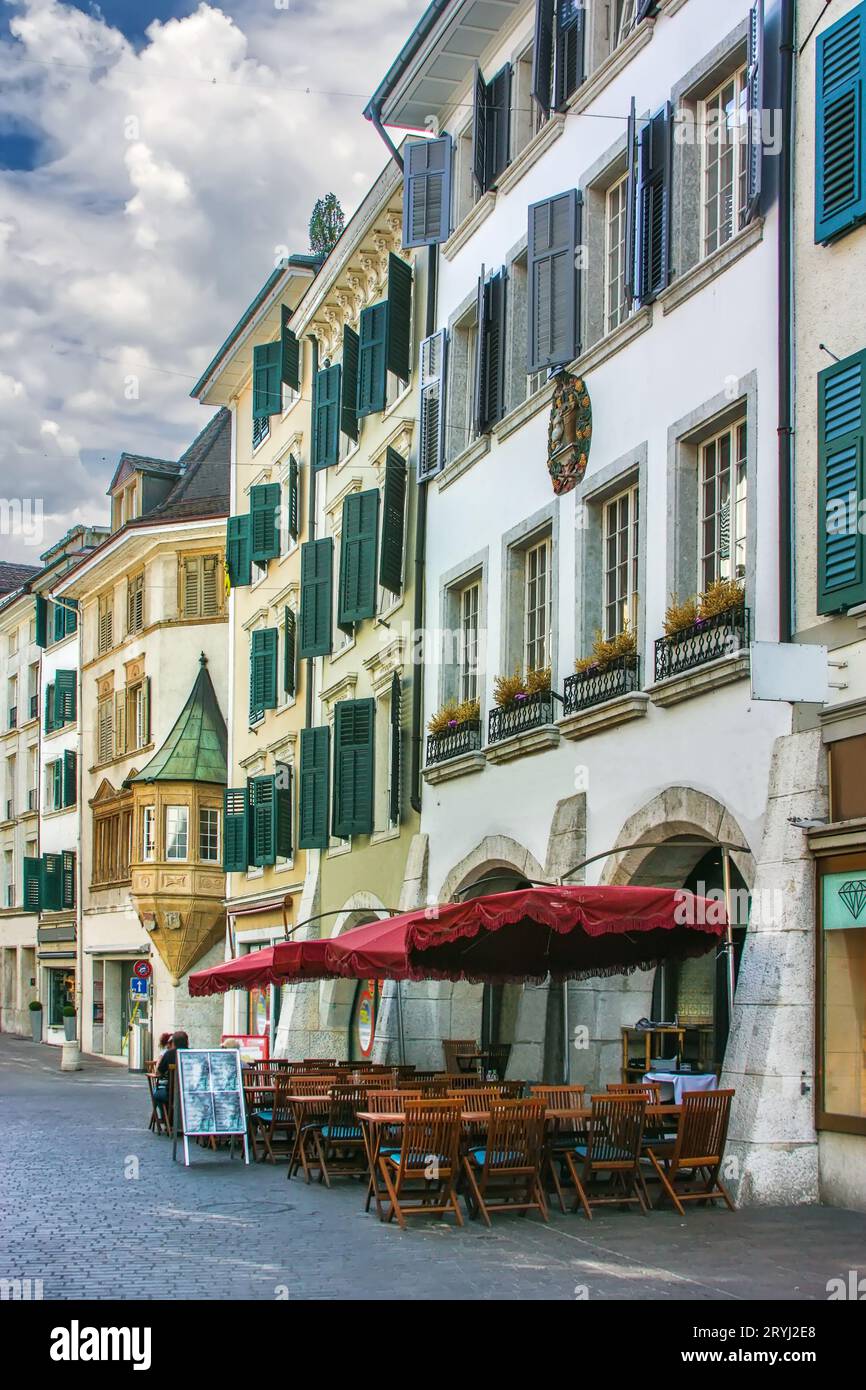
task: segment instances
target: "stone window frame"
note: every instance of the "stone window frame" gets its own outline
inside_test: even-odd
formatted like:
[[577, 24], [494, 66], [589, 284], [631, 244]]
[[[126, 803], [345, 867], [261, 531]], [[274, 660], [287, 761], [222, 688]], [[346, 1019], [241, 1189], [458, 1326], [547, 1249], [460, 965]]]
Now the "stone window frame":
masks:
[[637, 484], [639, 496], [638, 579], [638, 606], [637, 647], [642, 659], [646, 649], [647, 573], [648, 542], [647, 534], [648, 442], [643, 442], [585, 479], [578, 496], [575, 511], [576, 542], [575, 609], [575, 649], [578, 659], [590, 653], [597, 628], [603, 628], [604, 606], [604, 511], [606, 503], [632, 485]]
[[747, 435], [746, 469], [747, 483], [746, 605], [753, 608], [756, 594], [757, 549], [758, 373], [753, 370], [735, 382], [735, 390], [723, 392], [704, 402], [668, 428], [666, 562], [666, 596], [676, 594], [681, 601], [698, 592], [700, 581], [698, 550], [699, 506], [699, 468], [700, 446], [728, 425], [745, 416]]
[[460, 596], [467, 586], [477, 579], [480, 585], [478, 616], [479, 625], [478, 676], [478, 695], [483, 719], [485, 709], [488, 680], [488, 589], [490, 549], [485, 547], [442, 575], [440, 579], [440, 599], [441, 629], [439, 659], [438, 694], [439, 708], [451, 699], [459, 699], [460, 663], [456, 660], [457, 640], [454, 636], [460, 629]]
[[[452, 313], [448, 322], [448, 347], [445, 464], [452, 462], [474, 443], [476, 437], [472, 413], [472, 406], [478, 346], [477, 290], [473, 290]], [[462, 336], [470, 331], [474, 333], [473, 346], [470, 353]]]
[[499, 646], [499, 675], [511, 674], [518, 664], [523, 668], [525, 652], [524, 629], [525, 559], [527, 552], [547, 536], [551, 541], [550, 600], [550, 628], [549, 645], [552, 689], [556, 689], [559, 663], [559, 530], [560, 510], [555, 499], [503, 535], [502, 540], [502, 617]]
[[[583, 198], [583, 226], [582, 243], [585, 250], [585, 266], [581, 307], [581, 328], [582, 356], [608, 336], [607, 322], [606, 293], [607, 219], [607, 201], [609, 189], [627, 172], [627, 135], [623, 132], [585, 172], [579, 185]], [[622, 321], [627, 323], [630, 314]]]

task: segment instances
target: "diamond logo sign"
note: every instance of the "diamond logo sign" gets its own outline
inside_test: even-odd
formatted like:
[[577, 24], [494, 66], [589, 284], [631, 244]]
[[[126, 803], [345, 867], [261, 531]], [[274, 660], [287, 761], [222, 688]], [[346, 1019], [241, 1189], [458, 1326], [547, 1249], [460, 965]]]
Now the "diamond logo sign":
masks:
[[866, 880], [847, 880], [838, 891], [838, 895], [845, 904], [854, 919], [858, 920], [866, 906]]

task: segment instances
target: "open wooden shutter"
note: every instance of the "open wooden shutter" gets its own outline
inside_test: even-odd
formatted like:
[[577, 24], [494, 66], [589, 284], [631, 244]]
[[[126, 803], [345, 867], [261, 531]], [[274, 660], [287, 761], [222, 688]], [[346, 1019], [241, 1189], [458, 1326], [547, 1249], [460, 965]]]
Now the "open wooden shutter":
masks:
[[296, 391], [300, 391], [300, 345], [294, 331], [290, 328], [291, 311], [285, 306], [281, 306], [281, 382]]
[[390, 708], [390, 773], [389, 796], [389, 820], [392, 825], [398, 825], [401, 819], [402, 801], [401, 793], [402, 779], [401, 733], [402, 727], [402, 682], [399, 672], [395, 671], [392, 677]]
[[555, 102], [557, 109], [563, 109], [585, 78], [585, 27], [586, 11], [581, 0], [559, 0], [557, 11], [556, 51], [555, 60]]
[[287, 605], [284, 611], [284, 649], [283, 680], [284, 690], [286, 694], [293, 697], [296, 693], [296, 656], [297, 648], [296, 625], [296, 615]]
[[53, 683], [45, 685], [44, 724], [44, 730], [46, 734], [53, 732], [56, 727], [55, 702], [55, 685]]
[[61, 856], [62, 898], [62, 909], [73, 909], [76, 904], [76, 854], [72, 851], [63, 851]]
[[408, 263], [390, 252], [388, 263], [387, 337], [386, 350], [386, 368], [403, 382], [409, 382], [411, 372], [412, 268]]
[[379, 572], [379, 583], [395, 595], [402, 592], [407, 473], [406, 461], [390, 446], [386, 453], [383, 499], [382, 535]]
[[276, 852], [277, 857], [291, 860], [293, 852], [293, 835], [292, 812], [293, 807], [292, 786], [292, 768], [287, 764], [277, 764], [275, 780]]
[[251, 558], [255, 563], [266, 563], [271, 559], [278, 557], [280, 552], [280, 535], [279, 522], [281, 503], [281, 490], [278, 483], [264, 484], [250, 488], [250, 512]]
[[226, 564], [232, 588], [250, 585], [252, 578], [251, 565], [252, 559], [250, 513], [228, 518], [227, 525], [226, 554]]
[[63, 757], [63, 807], [75, 806], [77, 800], [77, 753], [73, 750], [65, 750]]
[[46, 598], [38, 594], [35, 597], [35, 643], [43, 649], [47, 646], [48, 611], [48, 604]]
[[335, 708], [334, 796], [334, 834], [344, 840], [356, 835], [372, 834], [373, 829], [375, 700], [339, 701]]
[[552, 103], [552, 77], [554, 46], [554, 0], [537, 0], [536, 9], [532, 80], [531, 93], [546, 117], [549, 116]]
[[407, 142], [404, 151], [404, 185], [403, 246], [407, 248], [438, 244], [446, 240], [450, 234], [451, 175], [453, 153], [451, 136], [446, 134], [441, 137]]
[[275, 776], [258, 776], [249, 781], [251, 861], [255, 867], [266, 867], [274, 864], [276, 859], [277, 807]]
[[432, 477], [444, 468], [445, 456], [445, 418], [447, 331], [443, 329], [424, 340], [421, 346], [420, 361], [420, 441], [418, 461], [418, 481]]
[[224, 871], [228, 873], [240, 872], [245, 873], [249, 865], [248, 789], [244, 788], [228, 789], [224, 792], [224, 842], [223, 865]]
[[281, 413], [282, 405], [281, 377], [282, 365], [282, 343], [279, 341], [254, 347], [253, 354], [253, 420], [267, 419], [271, 416]]
[[476, 61], [474, 71], [472, 141], [472, 175], [479, 197], [485, 193], [487, 186], [486, 180], [488, 164], [487, 148], [488, 144], [488, 117], [490, 97], [488, 88]]
[[498, 178], [508, 166], [510, 157], [511, 96], [512, 82], [512, 69], [510, 63], [506, 63], [494, 76], [488, 85], [485, 185], [487, 189], [494, 187]]
[[252, 634], [250, 680], [250, 716], [251, 722], [260, 717], [265, 710], [275, 708], [277, 704], [277, 670], [278, 636], [277, 628], [255, 630]]
[[332, 646], [333, 539], [329, 537], [305, 543], [301, 550], [300, 658], [305, 659], [330, 654]]
[[53, 613], [53, 640], [55, 643], [61, 641], [65, 635], [65, 617], [64, 610], [61, 604], [52, 603]]
[[672, 110], [669, 102], [640, 129], [637, 144], [638, 185], [637, 201], [638, 267], [637, 297], [642, 304], [652, 301], [669, 284], [670, 234], [670, 190]]
[[476, 429], [479, 434], [486, 432], [501, 418], [504, 411], [506, 273], [504, 269], [491, 276], [484, 286], [478, 301], [482, 312], [479, 322], [478, 343], [478, 384]]
[[359, 431], [357, 408], [357, 397], [359, 354], [359, 337], [350, 326], [344, 324], [343, 337], [343, 349], [340, 418], [341, 431], [355, 441], [358, 441]]
[[818, 611], [823, 614], [841, 611], [866, 601], [866, 538], [861, 532], [862, 512], [866, 497], [866, 356], [866, 350], [827, 368], [818, 375], [818, 416], [819, 438], [818, 480]]
[[40, 870], [40, 882], [39, 903], [41, 911], [58, 911], [63, 909], [63, 863], [61, 854], [52, 853], [42, 855]]
[[74, 722], [76, 718], [77, 687], [77, 672], [73, 670], [57, 670], [55, 674], [55, 727], [61, 727], [66, 724]]
[[219, 557], [212, 555], [203, 556], [201, 561], [202, 578], [201, 617], [213, 617], [218, 615], [220, 611], [220, 570]]
[[329, 841], [330, 759], [330, 729], [325, 726], [301, 730], [300, 742], [299, 832], [298, 843], [301, 849], [326, 849]]
[[297, 540], [300, 533], [300, 501], [299, 478], [299, 466], [294, 456], [290, 456], [288, 479], [288, 531], [293, 540]]
[[36, 857], [29, 857], [25, 856], [23, 860], [23, 906], [29, 911], [40, 911], [40, 893], [42, 876], [40, 859]]
[[759, 211], [762, 188], [763, 158], [763, 142], [761, 138], [761, 124], [763, 112], [764, 68], [764, 0], [756, 0], [750, 12], [747, 84], [747, 113], [748, 117], [747, 136], [747, 199], [742, 218], [743, 225], [750, 223]]
[[339, 620], [342, 627], [375, 616], [376, 608], [377, 553], [379, 498], [378, 488], [348, 495], [343, 505], [340, 573]]
[[114, 718], [113, 722], [114, 738], [114, 756], [123, 756], [127, 751], [127, 691], [123, 689], [114, 694]]
[[151, 712], [152, 708], [151, 677], [147, 676], [144, 680], [142, 690], [142, 728], [145, 746], [149, 745], [151, 740]]
[[389, 306], [387, 300], [362, 308], [359, 326], [359, 354], [358, 379], [357, 415], [362, 418], [385, 410], [387, 379], [387, 359], [386, 350], [389, 315]]
[[564, 366], [579, 355], [579, 275], [576, 258], [580, 235], [580, 202], [577, 190], [570, 190], [530, 206], [528, 220], [529, 335], [527, 371], [531, 374], [544, 369]]
[[316, 375], [314, 391], [313, 426], [314, 465], [317, 470], [336, 465], [339, 459], [340, 414], [341, 402], [341, 366], [338, 364], [321, 369]]
[[866, 5], [861, 4], [818, 36], [816, 52], [816, 243], [826, 243], [866, 219], [866, 135], [864, 110], [866, 71]]
[[78, 613], [79, 601], [76, 599], [67, 599], [63, 599], [63, 609], [65, 616], [65, 635], [71, 635], [77, 631], [78, 623]]

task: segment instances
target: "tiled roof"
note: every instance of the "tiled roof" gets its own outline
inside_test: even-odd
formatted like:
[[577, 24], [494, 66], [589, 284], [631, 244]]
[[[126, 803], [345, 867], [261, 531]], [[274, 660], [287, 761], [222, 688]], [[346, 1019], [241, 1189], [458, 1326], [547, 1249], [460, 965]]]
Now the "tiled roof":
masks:
[[20, 588], [40, 572], [41, 567], [5, 562], [0, 562], [0, 596], [9, 594]]
[[228, 514], [230, 503], [231, 412], [224, 407], [217, 412], [179, 460], [180, 477], [166, 500], [141, 520], [148, 522], [179, 519], [191, 516]]

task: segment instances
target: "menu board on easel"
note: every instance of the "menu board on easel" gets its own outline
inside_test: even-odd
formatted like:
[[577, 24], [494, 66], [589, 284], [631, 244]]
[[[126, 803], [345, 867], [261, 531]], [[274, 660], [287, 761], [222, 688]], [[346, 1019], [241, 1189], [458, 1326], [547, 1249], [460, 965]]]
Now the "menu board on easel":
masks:
[[189, 1138], [243, 1138], [245, 1162], [249, 1163], [247, 1125], [240, 1054], [234, 1049], [201, 1051], [182, 1049], [177, 1051], [177, 1094], [174, 1112], [173, 1159], [176, 1158], [178, 1137], [183, 1136], [185, 1166], [189, 1166]]

